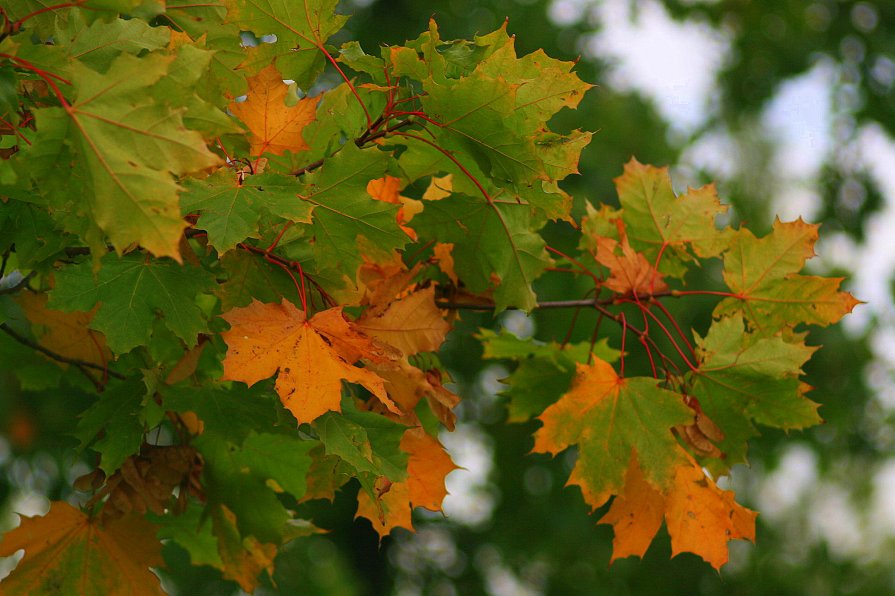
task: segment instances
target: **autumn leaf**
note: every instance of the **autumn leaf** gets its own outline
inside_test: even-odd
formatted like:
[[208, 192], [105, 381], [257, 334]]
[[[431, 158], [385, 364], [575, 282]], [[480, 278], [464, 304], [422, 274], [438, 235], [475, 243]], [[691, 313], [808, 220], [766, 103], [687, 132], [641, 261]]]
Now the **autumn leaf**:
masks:
[[798, 275], [807, 260], [814, 255], [814, 245], [818, 237], [818, 226], [806, 223], [799, 219], [792, 222], [775, 221], [772, 232], [763, 238], [757, 238], [747, 229], [738, 229], [730, 244], [730, 248], [723, 256], [723, 278], [735, 296], [722, 301], [715, 310], [716, 317], [740, 312], [751, 325], [759, 329], [772, 330], [804, 323], [825, 326], [837, 322], [860, 302], [847, 292], [839, 291], [842, 279]]
[[235, 514], [226, 507], [222, 505], [212, 511], [213, 532], [217, 539], [222, 572], [225, 578], [236, 581], [243, 590], [252, 593], [259, 583], [258, 577], [263, 570], [270, 576], [273, 572], [273, 562], [277, 552], [277, 546], [273, 544], [263, 543], [253, 536], [243, 538], [237, 527]]
[[3, 592], [9, 594], [78, 594], [86, 596], [135, 596], [164, 594], [157, 578], [148, 568], [163, 565], [160, 543], [155, 538], [155, 527], [140, 516], [130, 515], [100, 525], [98, 517], [90, 517], [65, 502], [59, 501], [52, 503], [49, 513], [41, 517], [23, 517], [20, 526], [4, 535], [0, 547], [0, 556], [9, 557], [21, 549], [25, 549], [25, 556], [9, 577], [3, 580]]
[[[630, 245], [626, 236], [621, 233], [622, 241], [618, 242], [612, 238], [600, 237], [596, 239], [597, 250], [595, 257], [599, 263], [609, 268], [611, 275], [604, 281], [603, 286], [621, 295], [648, 296], [656, 292], [661, 292], [668, 289], [660, 274], [643, 254], [636, 252]], [[620, 248], [622, 254], [618, 254]]]
[[250, 151], [252, 156], [259, 156], [265, 153], [281, 155], [287, 151], [300, 152], [309, 148], [302, 136], [303, 129], [315, 119], [317, 106], [320, 96], [314, 98], [306, 97], [299, 100], [292, 106], [286, 106], [286, 99], [290, 92], [289, 86], [283, 82], [283, 77], [275, 66], [269, 65], [248, 80], [249, 87], [246, 101], [231, 103], [229, 107], [231, 112], [243, 122], [250, 130]]
[[578, 364], [576, 377], [570, 390], [554, 404], [545, 409], [539, 418], [544, 424], [535, 434], [534, 452], [557, 454], [573, 445], [578, 445], [579, 456], [568, 482], [580, 486], [586, 502], [593, 508], [601, 507], [612, 495], [621, 493], [628, 464], [634, 453], [649, 482], [656, 487], [665, 488], [671, 484], [681, 449], [671, 432], [672, 427], [693, 422], [693, 414], [677, 394], [660, 388], [656, 379], [636, 378], [620, 378], [610, 364], [595, 357], [590, 365]]
[[697, 338], [699, 360], [698, 368], [690, 373], [692, 390], [698, 397], [701, 408], [724, 433], [724, 438], [716, 444], [726, 454], [723, 462], [709, 463], [711, 469], [724, 470], [737, 463], [746, 463], [747, 440], [759, 434], [752, 422], [783, 429], [805, 428], [822, 422], [816, 410], [818, 405], [805, 397], [806, 386], [800, 380], [801, 369], [816, 349], [801, 342], [786, 342], [780, 337], [763, 337], [746, 331], [742, 318], [734, 315], [713, 322], [704, 338]]
[[[112, 354], [107, 345], [103, 334], [89, 328], [97, 307], [88, 312], [79, 311], [63, 312], [46, 308], [48, 298], [46, 294], [25, 293], [18, 297], [17, 301], [30, 321], [44, 330], [39, 336], [40, 345], [62, 356], [105, 367], [112, 358]], [[67, 367], [65, 363], [59, 363], [60, 366]]]
[[754, 540], [756, 513], [737, 504], [731, 491], [722, 490], [693, 461], [688, 465], [686, 461], [676, 468], [672, 486], [666, 491], [660, 491], [646, 480], [636, 459], [632, 458], [626, 474], [624, 491], [614, 499], [608, 512], [600, 519], [599, 523], [613, 525], [614, 533], [612, 561], [629, 556], [643, 556], [664, 520], [671, 538], [673, 556], [685, 552], [697, 554], [718, 570], [728, 559], [728, 541], [736, 539]]
[[242, 381], [250, 386], [277, 373], [276, 390], [282, 402], [295, 416], [299, 423], [312, 421], [327, 411], [341, 411], [342, 380], [362, 385], [393, 411], [399, 411], [386, 394], [383, 381], [378, 375], [353, 365], [362, 357], [377, 361], [386, 358], [374, 342], [354, 329], [342, 316], [341, 307], [321, 312], [310, 319], [292, 304], [285, 300], [280, 304], [265, 304], [255, 301], [247, 307], [234, 309], [223, 315], [231, 327], [223, 336], [228, 347], [222, 380]]
[[368, 335], [397, 348], [407, 357], [420, 352], [437, 351], [444, 340], [446, 334], [450, 329], [450, 325], [446, 322], [435, 304], [434, 295], [434, 286], [411, 293], [407, 296], [389, 303], [385, 310], [376, 315], [362, 317], [355, 322], [355, 326]]
[[729, 244], [730, 230], [718, 230], [714, 219], [728, 210], [721, 204], [713, 184], [699, 189], [690, 189], [681, 196], [676, 196], [673, 190], [668, 169], [644, 165], [633, 159], [624, 167], [624, 174], [614, 180], [623, 214], [624, 223], [632, 245], [636, 250], [644, 252], [647, 260], [654, 263], [661, 254], [658, 270], [679, 278], [686, 272], [688, 264], [694, 260], [694, 256], [702, 258], [717, 256]]
[[219, 164], [221, 159], [209, 151], [202, 136], [184, 125], [181, 109], [172, 109], [171, 102], [187, 99], [193, 90], [186, 89], [177, 97], [160, 97], [161, 87], [175, 58], [153, 52], [141, 59], [124, 53], [115, 59], [107, 71], [100, 73], [79, 62], [73, 63], [71, 79], [78, 94], [70, 108], [44, 108], [37, 111], [40, 131], [30, 149], [29, 167], [35, 180], [47, 177], [61, 179], [62, 184], [48, 186], [51, 201], [62, 209], [76, 196], [78, 202], [66, 208], [79, 215], [65, 220], [68, 228], [84, 235], [95, 250], [97, 257], [105, 253], [104, 233], [120, 254], [132, 244], [137, 243], [156, 255], [180, 260], [178, 245], [185, 223], [181, 220], [178, 204], [179, 187], [173, 177], [199, 172]]
[[415, 507], [422, 507], [434, 511], [440, 511], [442, 502], [447, 493], [445, 486], [445, 477], [457, 467], [437, 439], [428, 434], [420, 427], [406, 429], [399, 447], [409, 455], [407, 467], [407, 480], [390, 484], [380, 496], [377, 503], [365, 492], [359, 493], [357, 517], [367, 517], [381, 538], [387, 535], [396, 527], [412, 529], [411, 510]]
[[416, 214], [422, 210], [422, 202], [400, 195], [401, 179], [387, 175], [382, 178], [371, 180], [367, 186], [367, 192], [375, 199], [389, 203], [401, 205], [396, 215], [396, 221], [400, 228], [413, 240], [417, 240], [417, 232], [405, 224]]

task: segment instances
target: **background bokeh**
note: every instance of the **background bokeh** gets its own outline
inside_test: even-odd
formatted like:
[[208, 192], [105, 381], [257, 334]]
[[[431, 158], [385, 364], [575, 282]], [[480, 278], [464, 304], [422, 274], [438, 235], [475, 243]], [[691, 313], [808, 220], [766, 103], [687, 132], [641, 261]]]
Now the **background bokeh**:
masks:
[[[564, 184], [581, 214], [584, 202], [615, 202], [612, 180], [632, 155], [642, 162], [670, 166], [678, 189], [716, 181], [721, 196], [733, 206], [731, 218], [763, 234], [777, 216], [823, 223], [817, 257], [808, 266], [818, 274], [847, 276], [846, 288], [867, 303], [835, 328], [811, 331], [810, 342], [823, 345], [804, 372], [827, 424], [804, 432], [767, 431], [751, 446], [751, 467], [736, 470], [729, 483], [744, 504], [760, 511], [757, 544], [731, 543], [731, 562], [719, 573], [689, 553], [671, 559], [668, 537], [660, 534], [644, 558], [619, 560], [609, 567], [611, 528], [597, 525], [575, 488], [563, 488], [575, 454], [556, 459], [528, 454], [536, 423], [507, 425], [500, 380], [511, 371], [483, 360], [472, 333], [481, 326], [498, 326], [546, 340], [564, 337], [572, 313], [506, 314], [496, 321], [485, 315], [464, 314], [443, 355], [464, 398], [457, 431], [441, 437], [463, 469], [451, 474], [444, 516], [417, 512], [417, 534], [400, 531], [381, 542], [366, 520], [352, 521], [356, 488], [341, 492], [334, 504], [310, 503], [308, 513], [330, 533], [294, 543], [279, 557], [274, 586], [259, 591], [268, 594], [726, 594], [895, 594], [895, 382], [895, 308], [892, 297], [895, 237], [895, 1], [817, 0], [355, 0], [342, 3], [354, 15], [341, 37], [359, 40], [367, 51], [417, 36], [434, 16], [446, 40], [494, 30], [507, 18], [521, 54], [542, 48], [555, 58], [580, 59], [578, 73], [596, 86], [577, 111], [559, 114], [555, 127], [599, 131], [581, 159], [581, 176]], [[13, 512], [44, 513], [46, 498], [64, 497], [72, 479], [87, 470], [64, 445], [47, 439], [84, 405], [74, 397], [40, 389], [42, 380], [34, 378], [29, 392], [8, 391], [0, 399], [0, 494], [3, 528], [15, 524]], [[208, 568], [189, 568], [186, 554], [173, 546], [165, 549], [170, 568], [164, 579], [174, 594], [233, 594], [239, 589]], [[678, 307], [680, 322], [704, 331], [712, 303], [695, 301]], [[548, 276], [537, 288], [541, 298], [577, 298], [573, 289]], [[0, 340], [0, 361], [27, 368], [20, 346]], [[551, 245], [570, 248], [572, 241], [559, 225], [547, 231]], [[594, 322], [582, 314], [572, 340], [588, 338]]]

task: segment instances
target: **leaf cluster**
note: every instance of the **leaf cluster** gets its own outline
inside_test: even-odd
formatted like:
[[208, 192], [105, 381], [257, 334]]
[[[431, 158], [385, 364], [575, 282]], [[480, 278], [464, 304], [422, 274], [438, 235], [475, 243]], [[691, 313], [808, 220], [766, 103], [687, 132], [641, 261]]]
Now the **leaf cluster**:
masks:
[[[803, 326], [833, 324], [856, 305], [839, 281], [800, 274], [818, 236], [815, 225], [778, 222], [766, 238], [715, 224], [723, 208], [712, 186], [674, 194], [667, 170], [629, 162], [616, 182], [621, 209], [588, 203], [586, 216], [577, 221], [561, 181], [575, 173], [591, 132], [552, 132], [549, 121], [562, 109], [575, 108], [589, 88], [567, 63], [536, 52], [520, 57], [505, 27], [471, 40], [443, 40], [434, 21], [417, 39], [367, 55], [357, 43], [330, 44], [347, 17], [336, 12], [337, 0], [228, 0], [218, 5], [168, 5], [128, 0], [84, 0], [45, 9], [29, 0], [17, 0], [1, 10], [0, 94], [0, 250], [3, 254], [0, 326], [10, 344], [40, 353], [45, 385], [91, 393], [91, 402], [69, 430], [96, 468], [74, 485], [81, 510], [60, 501], [43, 518], [26, 520], [0, 542], [3, 555], [24, 547], [25, 560], [6, 582], [10, 591], [108, 593], [137, 582], [147, 593], [161, 589], [145, 569], [159, 564], [158, 539], [172, 540], [189, 553], [193, 565], [208, 565], [250, 593], [272, 570], [281, 547], [318, 530], [304, 516], [306, 501], [333, 498], [348, 482], [359, 484], [358, 511], [383, 538], [396, 528], [413, 529], [412, 508], [442, 509], [445, 476], [456, 467], [437, 438], [455, 427], [459, 400], [437, 355], [460, 311], [587, 307], [621, 331], [621, 344], [611, 346], [596, 327], [589, 343], [543, 342], [482, 329], [485, 357], [517, 363], [506, 390], [510, 422], [540, 419], [533, 450], [555, 455], [574, 446], [579, 456], [569, 479], [594, 509], [612, 501], [601, 521], [615, 526], [615, 557], [642, 555], [664, 520], [675, 552], [693, 551], [717, 568], [726, 561], [729, 539], [754, 539], [754, 516], [714, 481], [743, 461], [757, 425], [800, 429], [821, 421], [799, 375], [815, 348], [806, 346]], [[682, 329], [663, 303], [693, 295], [717, 297], [713, 320], [704, 338]], [[587, 293], [551, 303], [538, 300], [535, 281], [548, 275], [586, 279]], [[687, 288], [686, 273], [712, 259], [720, 260], [723, 284], [716, 289]], [[541, 230], [552, 220], [580, 239], [575, 255], [548, 247]], [[634, 349], [648, 355], [650, 374], [625, 376], [625, 358]], [[35, 386], [34, 368], [18, 370], [23, 391]], [[65, 570], [77, 564], [88, 576], [75, 588]], [[259, 43], [240, 43], [248, 31]], [[141, 547], [121, 551], [127, 539]]]

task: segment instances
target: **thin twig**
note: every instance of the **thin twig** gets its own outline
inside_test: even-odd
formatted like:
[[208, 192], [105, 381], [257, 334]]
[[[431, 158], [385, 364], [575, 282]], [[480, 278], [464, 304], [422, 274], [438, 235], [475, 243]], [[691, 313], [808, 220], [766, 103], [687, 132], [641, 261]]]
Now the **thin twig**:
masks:
[[52, 351], [20, 334], [11, 328], [5, 323], [0, 323], [0, 331], [2, 331], [18, 342], [43, 354], [58, 362], [68, 364], [74, 366], [96, 383], [96, 381], [89, 373], [86, 369], [93, 369], [101, 371], [111, 377], [121, 380], [125, 380], [126, 376], [100, 365], [86, 361], [67, 357]]

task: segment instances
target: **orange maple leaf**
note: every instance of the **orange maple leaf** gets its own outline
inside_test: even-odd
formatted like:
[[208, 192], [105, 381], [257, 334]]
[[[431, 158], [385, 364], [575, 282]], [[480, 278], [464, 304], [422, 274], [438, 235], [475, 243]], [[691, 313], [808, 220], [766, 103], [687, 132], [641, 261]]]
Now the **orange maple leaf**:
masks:
[[354, 325], [368, 335], [397, 348], [406, 356], [429, 351], [437, 351], [443, 342], [446, 334], [450, 329], [450, 324], [445, 321], [435, 303], [433, 286], [428, 288], [414, 292], [402, 298], [390, 302], [384, 310], [373, 315], [361, 317]]
[[632, 457], [626, 476], [624, 492], [614, 499], [609, 510], [598, 523], [612, 525], [615, 533], [612, 560], [629, 556], [643, 556], [664, 519], [671, 538], [673, 556], [683, 552], [695, 553], [718, 569], [728, 561], [727, 541], [738, 539], [754, 541], [756, 513], [735, 503], [733, 492], [720, 489], [692, 459], [676, 468], [672, 486], [663, 494], [645, 479], [636, 459]]
[[52, 502], [50, 511], [43, 517], [23, 517], [20, 526], [4, 535], [0, 547], [0, 556], [11, 556], [21, 549], [25, 549], [25, 556], [12, 573], [3, 582], [3, 594], [65, 594], [124, 595], [139, 596], [164, 594], [157, 578], [148, 568], [162, 565], [161, 544], [155, 537], [156, 528], [141, 516], [130, 515], [100, 524], [99, 516], [90, 517], [65, 502]]
[[[636, 252], [631, 246], [622, 229], [621, 242], [607, 237], [597, 237], [596, 242], [596, 260], [610, 269], [610, 277], [603, 282], [603, 286], [617, 293], [641, 296], [648, 295], [668, 289], [660, 274], [646, 258], [643, 254]], [[622, 254], [617, 254], [620, 247]]]
[[[48, 298], [46, 294], [22, 293], [16, 300], [23, 310], [26, 316], [33, 324], [41, 326], [44, 330], [39, 337], [38, 344], [64, 357], [103, 366], [112, 358], [112, 354], [106, 344], [105, 336], [101, 333], [90, 329], [89, 325], [98, 306], [89, 312], [76, 311], [66, 312], [46, 308]], [[56, 363], [66, 368], [68, 364]]]
[[400, 444], [401, 449], [409, 454], [407, 469], [407, 479], [401, 482], [394, 483], [380, 496], [378, 505], [366, 492], [359, 493], [357, 517], [366, 517], [371, 521], [375, 530], [383, 537], [390, 533], [396, 526], [413, 530], [411, 515], [412, 507], [421, 507], [434, 511], [440, 511], [444, 497], [448, 494], [445, 485], [445, 477], [457, 467], [438, 440], [427, 433], [420, 426], [406, 430]]
[[290, 89], [274, 65], [269, 65], [255, 75], [248, 78], [248, 92], [246, 102], [232, 102], [229, 107], [230, 111], [248, 127], [250, 132], [250, 151], [253, 156], [259, 156], [266, 152], [281, 156], [287, 151], [300, 152], [309, 148], [302, 135], [303, 129], [316, 118], [316, 108], [321, 96], [313, 98], [307, 97], [300, 100], [293, 106], [287, 106], [285, 101]]
[[400, 195], [401, 179], [387, 175], [382, 178], [371, 180], [367, 186], [367, 192], [372, 198], [385, 202], [402, 205], [396, 215], [396, 220], [400, 228], [413, 240], [417, 240], [416, 231], [406, 225], [416, 214], [422, 211], [422, 202]]
[[340, 307], [320, 312], [308, 320], [306, 313], [284, 299], [281, 304], [265, 304], [254, 300], [248, 307], [233, 309], [222, 316], [232, 327], [222, 335], [228, 347], [222, 380], [243, 381], [249, 385], [278, 374], [275, 388], [285, 407], [291, 411], [300, 423], [312, 421], [327, 411], [341, 411], [342, 380], [363, 385], [392, 412], [401, 413], [386, 393], [383, 379], [370, 370], [353, 366], [361, 358], [382, 362], [394, 357], [389, 349], [361, 333], [343, 317]]
[[454, 247], [454, 243], [436, 243], [433, 247], [433, 254], [439, 269], [449, 277], [455, 286], [459, 286], [459, 279], [455, 271], [454, 261], [452, 251]]

